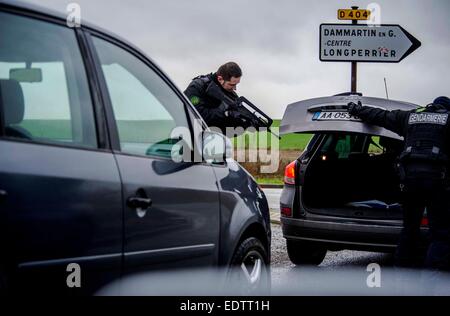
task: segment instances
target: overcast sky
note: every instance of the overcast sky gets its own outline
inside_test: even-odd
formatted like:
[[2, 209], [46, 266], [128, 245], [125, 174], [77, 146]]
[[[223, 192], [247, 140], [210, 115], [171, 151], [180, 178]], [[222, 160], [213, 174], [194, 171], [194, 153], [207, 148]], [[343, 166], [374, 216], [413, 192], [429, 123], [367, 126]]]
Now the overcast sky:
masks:
[[[80, 0], [76, 1], [54, 0], [26, 0], [65, 13], [67, 4], [74, 2], [80, 4], [82, 19], [103, 27], [127, 39], [141, 49], [165, 70], [183, 91], [192, 78], [198, 75], [216, 71], [219, 65], [227, 61], [237, 61], [243, 70], [243, 76], [237, 92], [251, 100], [274, 118], [281, 118], [287, 105], [298, 100], [350, 91], [350, 63], [319, 62], [319, 24], [324, 23], [348, 23], [337, 19], [337, 9], [357, 5], [364, 8], [375, 1], [354, 1], [332, 0], [323, 1], [303, 0], [227, 0], [223, 1], [211, 0]], [[450, 47], [450, 0], [409, 0], [397, 1], [388, 0], [375, 2], [381, 7], [381, 24], [399, 24], [422, 42], [422, 46], [401, 62], [393, 64], [358, 63], [358, 91], [369, 96], [385, 97], [383, 77], [387, 78], [389, 98], [423, 104], [429, 103], [437, 95], [449, 95]]]

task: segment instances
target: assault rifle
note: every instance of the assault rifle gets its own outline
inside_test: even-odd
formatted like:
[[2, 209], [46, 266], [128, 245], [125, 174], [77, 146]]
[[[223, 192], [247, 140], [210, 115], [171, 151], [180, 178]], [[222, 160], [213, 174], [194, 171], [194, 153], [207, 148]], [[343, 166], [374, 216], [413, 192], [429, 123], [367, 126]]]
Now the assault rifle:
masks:
[[249, 126], [255, 127], [257, 129], [262, 127], [266, 129], [271, 133], [278, 138], [281, 139], [280, 136], [275, 134], [270, 128], [274, 121], [266, 114], [257, 107], [246, 98], [241, 95], [235, 102], [231, 109], [237, 112], [239, 116], [249, 122]]
[[234, 100], [223, 93], [219, 87], [215, 83], [211, 83], [207, 88], [206, 93], [215, 98], [220, 100], [226, 104], [228, 109], [229, 115], [233, 115], [233, 117], [246, 123], [247, 127], [251, 126], [257, 129], [262, 127], [263, 128], [267, 128], [267, 130], [279, 139], [282, 138], [271, 131], [270, 127], [273, 123], [273, 120], [245, 97], [241, 96]]

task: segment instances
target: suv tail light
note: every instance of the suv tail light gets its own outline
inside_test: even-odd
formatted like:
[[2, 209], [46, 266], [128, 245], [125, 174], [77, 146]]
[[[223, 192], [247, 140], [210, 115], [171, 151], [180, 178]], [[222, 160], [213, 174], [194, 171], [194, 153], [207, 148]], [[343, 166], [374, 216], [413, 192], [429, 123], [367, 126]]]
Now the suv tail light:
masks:
[[292, 209], [289, 207], [280, 207], [280, 212], [281, 216], [288, 217], [292, 217]]
[[421, 220], [421, 224], [419, 225], [424, 226], [426, 227], [429, 226], [429, 220], [427, 214], [427, 208], [425, 208], [423, 216]]
[[294, 160], [286, 166], [285, 170], [284, 179], [284, 183], [288, 184], [295, 185], [295, 170], [296, 160]]
[[424, 216], [421, 221], [421, 226], [427, 226], [429, 225], [429, 221], [427, 217], [428, 216]]

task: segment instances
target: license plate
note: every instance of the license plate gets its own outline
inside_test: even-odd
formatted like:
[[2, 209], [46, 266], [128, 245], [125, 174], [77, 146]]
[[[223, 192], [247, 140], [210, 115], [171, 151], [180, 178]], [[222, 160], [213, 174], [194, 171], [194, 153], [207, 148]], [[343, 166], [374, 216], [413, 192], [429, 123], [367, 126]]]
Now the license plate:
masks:
[[335, 120], [342, 121], [361, 121], [360, 119], [356, 117], [351, 115], [346, 111], [322, 111], [318, 112], [315, 112], [312, 118], [313, 121], [337, 121]]

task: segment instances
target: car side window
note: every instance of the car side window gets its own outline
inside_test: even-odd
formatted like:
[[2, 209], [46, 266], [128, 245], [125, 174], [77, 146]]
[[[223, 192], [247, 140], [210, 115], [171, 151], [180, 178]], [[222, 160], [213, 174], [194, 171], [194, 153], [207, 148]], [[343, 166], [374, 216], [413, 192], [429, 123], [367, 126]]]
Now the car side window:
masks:
[[8, 138], [81, 147], [97, 148], [97, 140], [93, 108], [84, 66], [74, 30], [66, 27], [26, 17], [0, 12], [0, 103], [5, 131], [4, 136]]
[[189, 127], [183, 101], [179, 97], [172, 89], [152, 68], [129, 52], [116, 45], [94, 36], [93, 41], [98, 54], [107, 86], [117, 125], [122, 152], [131, 154], [170, 157], [173, 146], [180, 140], [171, 138], [171, 133], [175, 127], [185, 127], [188, 132]]

